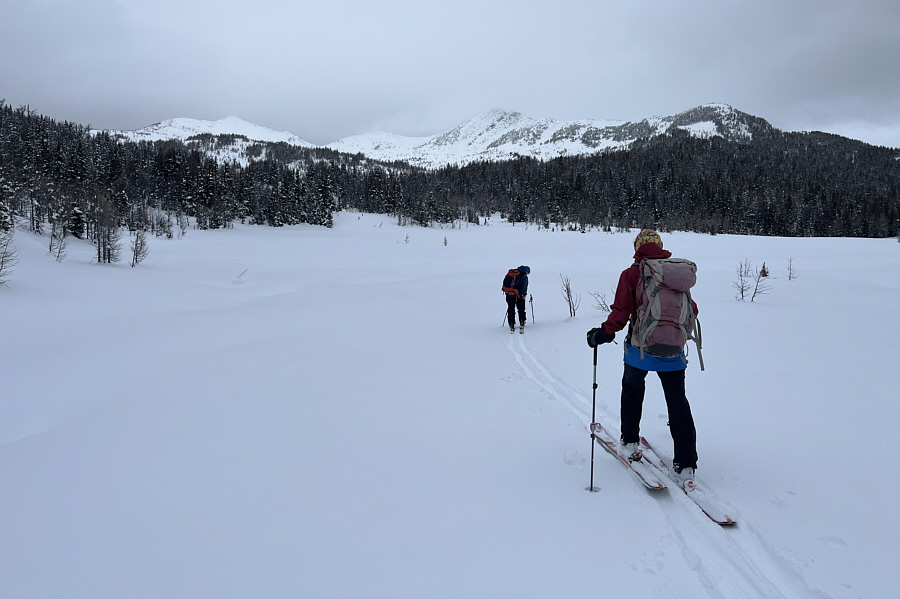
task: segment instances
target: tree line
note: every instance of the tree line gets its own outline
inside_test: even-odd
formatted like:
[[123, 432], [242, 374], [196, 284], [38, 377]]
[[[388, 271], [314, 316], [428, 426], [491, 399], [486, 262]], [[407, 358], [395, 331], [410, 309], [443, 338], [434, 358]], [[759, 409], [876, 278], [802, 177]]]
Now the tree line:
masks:
[[432, 172], [382, 171], [377, 166], [363, 178], [364, 188], [355, 192], [352, 204], [364, 211], [392, 213], [415, 222], [469, 220], [499, 212], [512, 221], [556, 228], [642, 228], [770, 236], [830, 236], [897, 237], [900, 214], [900, 152], [828, 134], [771, 132], [747, 142], [728, 141], [720, 137], [697, 138], [675, 127], [666, 135], [636, 142], [630, 149], [588, 156], [573, 156], [544, 161], [524, 157], [505, 162], [482, 162], [460, 167], [449, 166]]
[[393, 215], [400, 224], [479, 223], [496, 212], [512, 221], [573, 230], [651, 227], [658, 229], [757, 235], [889, 237], [898, 235], [900, 212], [900, 155], [897, 151], [823, 133], [791, 133], [760, 129], [750, 141], [694, 137], [675, 126], [665, 135], [639, 140], [630, 149], [542, 161], [526, 157], [504, 162], [480, 162], [425, 171], [402, 162], [386, 163], [322, 148], [301, 148], [283, 143], [245, 143], [242, 156], [229, 160], [215, 157], [240, 136], [199, 136], [183, 141], [129, 141], [73, 123], [57, 121], [22, 107], [15, 109], [0, 100], [0, 230], [10, 228], [14, 219], [27, 220], [31, 231], [89, 239], [98, 246], [98, 261], [106, 261], [106, 251], [121, 228], [170, 237], [188, 228], [228, 228], [235, 222], [274, 226], [304, 223], [331, 227], [335, 210], [347, 209]]
[[229, 227], [236, 221], [277, 226], [301, 223], [330, 226], [339, 201], [332, 171], [338, 163], [327, 149], [307, 150], [302, 164], [268, 158], [242, 165], [236, 162], [220, 163], [202, 148], [205, 139], [186, 144], [180, 141], [124, 142], [108, 133], [38, 115], [24, 107], [15, 110], [0, 101], [0, 223], [8, 226], [14, 216], [27, 218], [32, 231], [41, 232], [44, 226], [64, 230], [67, 234], [100, 243], [109, 229], [124, 227], [131, 231], [141, 230], [169, 236], [189, 217], [197, 229]]

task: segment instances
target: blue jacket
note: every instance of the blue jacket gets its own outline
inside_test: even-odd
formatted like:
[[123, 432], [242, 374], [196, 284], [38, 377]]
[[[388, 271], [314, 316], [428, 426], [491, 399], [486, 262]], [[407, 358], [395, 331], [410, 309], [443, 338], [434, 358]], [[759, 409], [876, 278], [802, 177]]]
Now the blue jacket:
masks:
[[[528, 281], [528, 276], [522, 266], [517, 269], [519, 273], [516, 277], [515, 283], [513, 283], [511, 288], [507, 287], [507, 277], [504, 277], [503, 290], [508, 296], [514, 296], [519, 298], [523, 298], [527, 295]], [[517, 295], [513, 293], [510, 289], [515, 290]]]
[[516, 284], [513, 286], [519, 291], [520, 295], [519, 297], [524, 297], [527, 295], [528, 281], [528, 275], [523, 272], [525, 271], [520, 271], [520, 275], [517, 277]]

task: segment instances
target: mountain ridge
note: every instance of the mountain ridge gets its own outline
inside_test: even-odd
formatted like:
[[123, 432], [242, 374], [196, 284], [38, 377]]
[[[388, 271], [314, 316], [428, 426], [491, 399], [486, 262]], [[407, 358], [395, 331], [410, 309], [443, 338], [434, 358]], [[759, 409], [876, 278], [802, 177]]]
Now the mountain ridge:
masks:
[[210, 121], [180, 118], [167, 120], [135, 131], [119, 131], [114, 133], [130, 141], [176, 139], [186, 141], [205, 135], [234, 135], [243, 139], [232, 140], [228, 151], [218, 151], [220, 158], [247, 161], [245, 149], [253, 143], [284, 143], [303, 148], [322, 147], [349, 154], [362, 154], [370, 159], [388, 162], [401, 161], [427, 169], [439, 168], [451, 164], [462, 166], [471, 162], [508, 160], [524, 156], [545, 160], [564, 156], [597, 154], [606, 151], [626, 149], [636, 141], [663, 135], [673, 129], [683, 130], [696, 137], [719, 136], [731, 141], [748, 141], [757, 136], [771, 135], [777, 130], [764, 119], [740, 111], [726, 104], [704, 104], [670, 116], [656, 116], [636, 121], [585, 119], [563, 121], [551, 118], [536, 119], [518, 112], [497, 109], [476, 115], [445, 131], [430, 136], [414, 137], [382, 132], [350, 136], [322, 146], [317, 146], [287, 131], [279, 132], [233, 117]]
[[288, 131], [277, 131], [248, 122], [235, 116], [230, 116], [214, 121], [185, 118], [175, 118], [162, 121], [137, 130], [129, 131], [115, 131], [114, 133], [132, 141], [158, 141], [172, 139], [187, 140], [195, 136], [210, 135], [214, 136], [223, 135], [233, 135], [243, 137], [250, 141], [275, 143], [282, 142], [302, 147], [315, 147], [315, 145]]

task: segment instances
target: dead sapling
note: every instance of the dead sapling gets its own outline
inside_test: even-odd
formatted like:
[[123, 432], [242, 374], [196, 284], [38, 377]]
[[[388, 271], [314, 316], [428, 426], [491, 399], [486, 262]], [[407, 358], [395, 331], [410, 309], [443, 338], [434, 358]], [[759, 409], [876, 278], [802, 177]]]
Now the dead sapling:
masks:
[[569, 278], [560, 274], [562, 283], [561, 286], [562, 295], [568, 305], [570, 317], [574, 317], [579, 306], [581, 298], [580, 294], [574, 294], [572, 290]]
[[131, 266], [134, 267], [145, 259], [149, 253], [149, 246], [147, 241], [146, 234], [143, 230], [137, 230], [134, 240], [131, 242], [132, 256]]
[[595, 302], [592, 307], [602, 312], [607, 313], [611, 312], [611, 307], [607, 301], [606, 294], [599, 292], [593, 291], [589, 293], [594, 298]]
[[745, 301], [746, 296], [749, 294], [751, 286], [752, 270], [752, 266], [749, 260], [745, 260], [740, 263], [736, 269], [737, 276], [738, 276], [737, 280], [733, 282], [733, 285], [738, 292], [736, 299], [740, 301]]
[[762, 269], [756, 269], [752, 275], [753, 285], [754, 286], [751, 297], [751, 302], [753, 302], [757, 296], [768, 293], [772, 289], [772, 285], [767, 281], [768, 275], [764, 265]]
[[789, 258], [788, 264], [786, 268], [787, 269], [788, 279], [790, 281], [795, 279], [799, 276], [793, 264], [793, 259]]

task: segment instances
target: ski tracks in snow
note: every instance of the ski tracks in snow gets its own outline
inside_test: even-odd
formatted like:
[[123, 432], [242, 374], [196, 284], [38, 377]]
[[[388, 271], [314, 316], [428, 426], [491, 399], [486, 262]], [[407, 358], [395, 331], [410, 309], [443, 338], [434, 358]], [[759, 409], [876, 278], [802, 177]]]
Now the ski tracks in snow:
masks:
[[[656, 493], [659, 507], [670, 527], [667, 535], [680, 550], [686, 566], [696, 573], [699, 581], [711, 598], [784, 599], [799, 597], [813, 597], [823, 599], [821, 592], [813, 593], [798, 574], [746, 524], [739, 523], [735, 528], [725, 529], [707, 519], [692, 501], [675, 488]], [[586, 434], [591, 423], [592, 400], [577, 389], [554, 374], [531, 350], [523, 336], [510, 336], [508, 347], [525, 376], [576, 416], [584, 424]], [[618, 428], [609, 426], [608, 422], [618, 418], [601, 405], [596, 420], [609, 430], [618, 433]], [[630, 475], [623, 469], [623, 479]], [[631, 481], [622, 484], [637, 484]]]
[[526, 376], [577, 416], [583, 423], [587, 430], [591, 422], [591, 402], [575, 388], [554, 376], [528, 348], [521, 335], [517, 339], [511, 335], [509, 346], [518, 364]]

